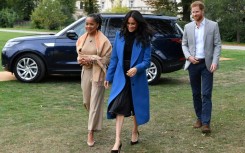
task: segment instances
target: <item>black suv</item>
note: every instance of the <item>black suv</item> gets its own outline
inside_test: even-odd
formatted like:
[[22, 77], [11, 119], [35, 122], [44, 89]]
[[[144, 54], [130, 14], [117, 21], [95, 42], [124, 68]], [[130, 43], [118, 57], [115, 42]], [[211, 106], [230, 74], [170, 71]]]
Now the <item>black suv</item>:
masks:
[[[77, 54], [75, 45], [77, 38], [85, 32], [85, 18], [81, 18], [54, 35], [48, 35], [20, 37], [9, 40], [5, 45], [2, 51], [2, 64], [5, 69], [6, 70], [14, 73], [17, 79], [23, 82], [37, 82], [42, 80], [46, 74], [80, 74], [81, 68], [77, 62]], [[156, 32], [151, 43], [152, 54], [151, 65], [147, 71], [148, 83], [156, 83], [162, 73], [166, 73], [176, 71], [182, 68], [185, 60], [181, 47], [182, 30], [177, 24], [177, 18], [175, 17], [148, 15], [144, 15], [145, 19]], [[112, 44], [114, 40], [116, 31], [120, 29], [124, 15], [115, 15], [110, 14], [102, 15], [103, 22], [101, 31], [108, 37]]]

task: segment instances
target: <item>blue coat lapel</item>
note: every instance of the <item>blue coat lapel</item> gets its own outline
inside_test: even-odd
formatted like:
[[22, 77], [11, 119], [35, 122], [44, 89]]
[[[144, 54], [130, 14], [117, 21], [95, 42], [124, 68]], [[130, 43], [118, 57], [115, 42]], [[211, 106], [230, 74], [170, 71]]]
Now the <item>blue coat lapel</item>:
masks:
[[[119, 62], [121, 63], [121, 66], [123, 66], [124, 62], [123, 63], [124, 55], [124, 51], [125, 41], [124, 37], [122, 37], [120, 38], [119, 36], [119, 47], [117, 51], [119, 52], [117, 53], [119, 58]], [[121, 57], [123, 58], [120, 58]]]
[[130, 66], [133, 67], [133, 66], [137, 60], [141, 51], [141, 43], [137, 45], [136, 46], [136, 41], [134, 41], [132, 52], [131, 61]]
[[[133, 46], [132, 50], [131, 61], [130, 66], [132, 67], [134, 65], [138, 58], [141, 51], [141, 44], [139, 44], [137, 45], [135, 40]], [[120, 43], [118, 50], [118, 56], [120, 57], [124, 57], [124, 49], [125, 41], [124, 37], [122, 37], [118, 40], [120, 40], [119, 45]], [[124, 58], [119, 58], [121, 64], [122, 66], [124, 62], [123, 61]]]

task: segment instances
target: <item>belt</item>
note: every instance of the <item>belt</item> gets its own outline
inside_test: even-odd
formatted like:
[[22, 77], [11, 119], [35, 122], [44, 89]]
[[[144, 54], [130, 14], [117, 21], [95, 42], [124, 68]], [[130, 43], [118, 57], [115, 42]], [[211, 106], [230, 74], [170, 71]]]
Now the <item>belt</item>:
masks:
[[198, 59], [199, 63], [205, 63], [205, 59]]

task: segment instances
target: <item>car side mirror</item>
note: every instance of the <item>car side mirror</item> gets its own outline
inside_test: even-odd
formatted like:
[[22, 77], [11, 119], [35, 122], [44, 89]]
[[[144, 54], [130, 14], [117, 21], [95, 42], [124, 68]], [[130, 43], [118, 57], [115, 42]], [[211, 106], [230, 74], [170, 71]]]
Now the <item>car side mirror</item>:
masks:
[[69, 30], [68, 32], [67, 30], [66, 36], [71, 39], [73, 40], [77, 40], [78, 38], [78, 36], [74, 30]]

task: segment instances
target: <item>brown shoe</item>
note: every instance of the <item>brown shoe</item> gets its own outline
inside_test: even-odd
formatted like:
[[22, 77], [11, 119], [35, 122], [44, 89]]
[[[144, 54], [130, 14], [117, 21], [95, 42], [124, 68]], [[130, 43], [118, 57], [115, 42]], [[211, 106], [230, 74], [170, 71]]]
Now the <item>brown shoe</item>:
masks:
[[206, 133], [211, 133], [211, 130], [209, 125], [203, 125], [201, 129], [202, 133], [208, 134]]
[[193, 128], [199, 128], [203, 125], [202, 124], [200, 120], [197, 120], [195, 124], [194, 123]]

